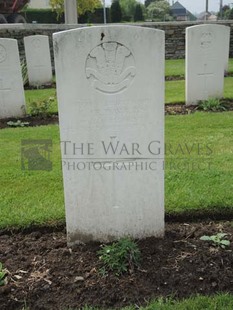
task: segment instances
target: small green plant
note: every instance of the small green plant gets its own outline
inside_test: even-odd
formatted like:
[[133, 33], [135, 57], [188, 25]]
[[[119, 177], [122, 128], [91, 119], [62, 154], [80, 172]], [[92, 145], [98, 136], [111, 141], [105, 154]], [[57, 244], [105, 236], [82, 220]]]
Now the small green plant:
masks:
[[200, 238], [200, 239], [204, 241], [208, 241], [212, 243], [214, 246], [218, 246], [222, 248], [226, 248], [225, 247], [230, 245], [230, 241], [226, 239], [223, 238], [227, 236], [227, 234], [225, 233], [218, 233], [218, 234], [210, 236], [205, 235]]
[[7, 122], [7, 125], [11, 127], [22, 127], [29, 126], [30, 123], [28, 122], [23, 122], [20, 120], [16, 120], [18, 121], [11, 121]]
[[209, 98], [208, 100], [204, 100], [199, 102], [198, 105], [198, 109], [206, 111], [210, 111], [214, 112], [219, 111], [225, 111], [226, 109], [226, 108], [223, 104], [220, 99], [216, 98]]
[[128, 238], [123, 238], [118, 241], [113, 243], [110, 245], [106, 245], [102, 246], [101, 250], [98, 251], [99, 258], [104, 266], [100, 270], [101, 274], [105, 275], [108, 271], [112, 271], [118, 276], [123, 273], [133, 269], [134, 267], [139, 265], [140, 261], [141, 254], [139, 249], [136, 243]]
[[1, 286], [5, 285], [6, 281], [5, 282], [6, 277], [6, 273], [4, 269], [3, 270], [3, 266], [1, 262], [0, 263], [0, 286]]
[[54, 97], [49, 97], [51, 98], [41, 101], [34, 101], [29, 103], [29, 113], [33, 116], [41, 116], [43, 118], [47, 118], [45, 117], [49, 116], [49, 110], [52, 102], [54, 102]]

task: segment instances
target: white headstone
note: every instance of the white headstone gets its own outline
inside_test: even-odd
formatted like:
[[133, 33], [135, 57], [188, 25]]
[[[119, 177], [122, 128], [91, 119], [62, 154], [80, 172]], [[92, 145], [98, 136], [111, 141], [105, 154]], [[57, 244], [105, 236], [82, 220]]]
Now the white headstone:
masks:
[[10, 117], [21, 117], [25, 115], [25, 101], [23, 83], [19, 55], [17, 40], [13, 39], [5, 39], [1, 38], [0, 41], [0, 119]]
[[224, 69], [226, 68], [227, 50], [227, 40], [229, 43], [229, 27], [220, 25], [206, 24], [186, 28], [186, 105], [197, 104], [199, 100], [206, 100], [209, 98], [220, 98], [223, 96], [224, 84]]
[[163, 169], [164, 131], [164, 32], [160, 30], [128, 26], [109, 26], [107, 27], [91, 27], [61, 32], [54, 35], [54, 43], [56, 76], [59, 107], [59, 117], [62, 153], [68, 243], [93, 240], [108, 241], [125, 236], [140, 238], [151, 236], [163, 237], [164, 229], [164, 173]]
[[48, 36], [40, 35], [29, 36], [24, 38], [25, 52], [28, 72], [29, 84], [33, 86], [39, 86], [44, 84], [51, 83], [52, 79], [52, 71], [51, 60]]
[[225, 72], [228, 72], [229, 66], [229, 62], [230, 46], [230, 31], [231, 31], [230, 27], [226, 26], [222, 26], [225, 27], [224, 34], [225, 43], [223, 43], [225, 47], [225, 55], [226, 59], [225, 60], [225, 69], [224, 67]]

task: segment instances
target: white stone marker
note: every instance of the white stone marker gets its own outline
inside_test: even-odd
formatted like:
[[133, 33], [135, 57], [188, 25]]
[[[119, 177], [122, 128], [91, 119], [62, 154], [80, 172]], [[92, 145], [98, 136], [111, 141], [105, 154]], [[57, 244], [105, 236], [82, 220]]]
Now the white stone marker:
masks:
[[51, 60], [48, 36], [40, 35], [29, 36], [24, 38], [25, 51], [26, 57], [27, 67], [29, 80], [29, 84], [33, 86], [40, 86], [49, 83], [51, 83], [52, 79], [52, 71]]
[[227, 50], [227, 39], [229, 43], [229, 27], [220, 25], [206, 24], [186, 28], [186, 105], [195, 104], [200, 100], [206, 100], [209, 98], [220, 98], [223, 96], [224, 84], [224, 69], [226, 68]]
[[164, 133], [164, 31], [130, 26], [104, 26], [102, 27], [91, 27], [61, 32], [54, 34], [54, 47], [57, 88], [59, 107], [59, 118], [63, 167], [68, 245], [76, 242], [93, 240], [108, 241], [125, 236], [130, 236], [134, 238], [144, 238], [150, 236], [162, 237], [164, 233], [164, 174], [163, 167]]
[[226, 56], [225, 63], [225, 69], [224, 67], [225, 72], [227, 72], [229, 68], [229, 61], [230, 45], [230, 31], [231, 31], [230, 27], [226, 26], [222, 26], [225, 27], [224, 33], [225, 43], [224, 42], [225, 50], [225, 58]]
[[21, 117], [25, 115], [25, 101], [23, 83], [19, 55], [17, 40], [13, 39], [5, 39], [1, 38], [0, 41], [0, 119], [10, 117]]

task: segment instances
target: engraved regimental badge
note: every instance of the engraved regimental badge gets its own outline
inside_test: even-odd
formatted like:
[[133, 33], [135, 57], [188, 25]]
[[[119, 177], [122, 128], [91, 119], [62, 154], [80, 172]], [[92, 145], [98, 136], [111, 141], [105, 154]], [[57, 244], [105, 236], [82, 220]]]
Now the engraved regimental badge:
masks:
[[126, 89], [132, 82], [136, 74], [135, 61], [131, 51], [123, 45], [117, 42], [106, 42], [108, 43], [103, 43], [95, 47], [89, 54], [86, 61], [86, 76], [90, 83], [93, 88], [103, 93], [112, 94], [117, 93], [121, 91]]
[[203, 34], [202, 32], [201, 39], [201, 48], [205, 49], [209, 49], [211, 47], [213, 39], [213, 36], [211, 32], [204, 32]]

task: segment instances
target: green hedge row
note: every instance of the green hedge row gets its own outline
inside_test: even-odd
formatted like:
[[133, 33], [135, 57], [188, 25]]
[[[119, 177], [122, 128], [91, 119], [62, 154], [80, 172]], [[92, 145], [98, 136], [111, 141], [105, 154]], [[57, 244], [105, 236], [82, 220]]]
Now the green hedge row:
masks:
[[26, 18], [26, 19], [28, 23], [37, 22], [37, 23], [46, 24], [51, 24], [64, 23], [64, 18], [62, 15], [59, 19], [57, 16], [56, 12], [54, 12], [50, 9], [27, 9], [20, 13]]
[[[26, 18], [26, 19], [28, 23], [37, 22], [37, 23], [46, 24], [57, 24], [64, 23], [64, 15], [58, 18], [56, 12], [54, 12], [50, 9], [27, 9], [20, 13]], [[94, 13], [88, 12], [80, 17], [79, 15], [79, 23], [103, 23], [103, 8], [98, 8], [100, 9], [96, 9]], [[109, 8], [106, 8], [106, 11], [107, 21], [110, 22], [110, 12]]]

